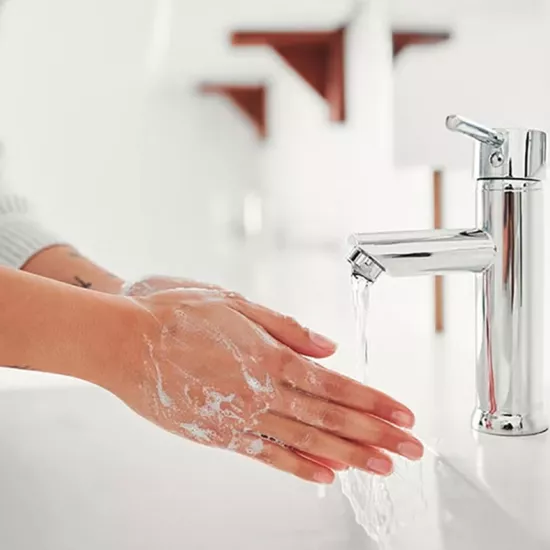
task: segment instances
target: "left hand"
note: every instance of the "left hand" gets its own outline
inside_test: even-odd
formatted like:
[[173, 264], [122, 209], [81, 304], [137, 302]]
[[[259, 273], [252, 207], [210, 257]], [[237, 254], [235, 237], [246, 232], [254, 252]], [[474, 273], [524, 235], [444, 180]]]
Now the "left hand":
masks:
[[[131, 297], [138, 297], [147, 296], [160, 291], [183, 289], [202, 289], [214, 291], [224, 297], [246, 299], [236, 292], [227, 291], [220, 286], [185, 278], [177, 278], [157, 275], [148, 277], [133, 283], [127, 282], [122, 286], [121, 294]], [[294, 335], [300, 333], [298, 331], [283, 339], [279, 338], [282, 343], [297, 352], [312, 357], [321, 358], [331, 356], [336, 349], [335, 345], [324, 347], [321, 351], [317, 346], [306, 344], [302, 340], [298, 342]], [[346, 470], [348, 466], [329, 459], [303, 454], [309, 458], [334, 470]], [[273, 316], [289, 318], [259, 305], [253, 304], [259, 311], [263, 310], [269, 317]], [[255, 321], [267, 331], [269, 327], [262, 323], [260, 318], [256, 318]], [[298, 326], [297, 321], [291, 320], [293, 325]], [[330, 344], [330, 340], [324, 340]]]
[[[171, 277], [158, 275], [153, 275], [140, 280], [136, 282], [126, 282], [121, 289], [121, 294], [132, 297], [143, 296], [147, 296], [157, 292], [168, 290], [187, 289], [196, 289], [213, 290], [226, 292], [221, 286], [200, 282], [192, 279]], [[231, 293], [236, 297], [238, 293]]]

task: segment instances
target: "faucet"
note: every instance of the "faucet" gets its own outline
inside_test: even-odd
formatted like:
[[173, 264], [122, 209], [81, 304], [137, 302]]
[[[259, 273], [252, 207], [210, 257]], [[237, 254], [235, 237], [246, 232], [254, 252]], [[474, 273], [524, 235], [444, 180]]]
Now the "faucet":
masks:
[[475, 138], [476, 144], [474, 173], [477, 181], [477, 228], [469, 229], [392, 232], [386, 233], [356, 234], [351, 237], [353, 248], [348, 258], [355, 276], [374, 283], [384, 272], [391, 276], [435, 275], [456, 271], [474, 273], [476, 277], [476, 405], [472, 418], [472, 427], [481, 433], [509, 436], [533, 435], [547, 431], [548, 425], [544, 410], [543, 349], [543, 289], [544, 273], [543, 183], [546, 161], [546, 134], [540, 130], [510, 129], [492, 129], [452, 114], [446, 121], [447, 129]]

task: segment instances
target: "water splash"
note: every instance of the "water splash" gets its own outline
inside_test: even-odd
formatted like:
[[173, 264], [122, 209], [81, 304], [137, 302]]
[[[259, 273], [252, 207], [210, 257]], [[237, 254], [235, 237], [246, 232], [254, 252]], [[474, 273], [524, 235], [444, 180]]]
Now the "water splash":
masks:
[[[421, 462], [411, 462], [399, 456], [394, 456], [394, 474], [387, 478], [352, 469], [339, 473], [342, 490], [350, 503], [357, 522], [376, 543], [379, 550], [393, 550], [404, 548], [422, 548], [426, 550], [484, 550], [497, 547], [503, 550], [514, 550], [521, 547], [531, 550], [542, 550], [549, 547], [547, 543], [539, 539], [539, 535], [528, 530], [506, 511], [491, 497], [486, 488], [476, 483], [450, 462], [425, 445], [426, 455]], [[373, 371], [373, 365], [367, 368], [368, 350], [367, 327], [370, 283], [364, 279], [353, 277], [353, 295], [357, 321], [358, 355], [354, 377], [362, 383], [368, 383]]]
[[[381, 550], [389, 550], [393, 534], [401, 527], [415, 521], [416, 517], [426, 509], [426, 500], [423, 488], [422, 463], [413, 463], [399, 456], [394, 456], [394, 474], [388, 478], [372, 475], [362, 471], [353, 469], [340, 473], [342, 489], [351, 504], [357, 521], [372, 539], [377, 542]], [[369, 378], [368, 361], [368, 317], [371, 283], [364, 278], [353, 276], [352, 283], [358, 344], [358, 355], [354, 377], [362, 383], [367, 383]]]

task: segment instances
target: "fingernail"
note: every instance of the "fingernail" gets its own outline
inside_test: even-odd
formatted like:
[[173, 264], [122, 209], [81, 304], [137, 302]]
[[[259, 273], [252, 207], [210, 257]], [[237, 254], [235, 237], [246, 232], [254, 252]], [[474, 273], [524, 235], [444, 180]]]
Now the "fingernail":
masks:
[[397, 424], [403, 427], [408, 428], [413, 428], [415, 421], [414, 415], [411, 413], [403, 411], [397, 411], [392, 414], [392, 420]]
[[405, 442], [398, 445], [397, 449], [400, 454], [409, 459], [413, 460], [417, 460], [421, 458], [424, 454], [424, 450], [422, 444], [415, 442]]
[[319, 483], [326, 484], [332, 484], [334, 480], [334, 474], [331, 472], [324, 470], [320, 470], [314, 473], [313, 477], [314, 481]]
[[391, 459], [377, 458], [370, 458], [367, 462], [367, 469], [377, 474], [386, 476], [391, 474], [393, 471], [393, 465]]
[[332, 350], [336, 348], [336, 343], [328, 338], [309, 329], [309, 337], [312, 342], [318, 347], [324, 350]]

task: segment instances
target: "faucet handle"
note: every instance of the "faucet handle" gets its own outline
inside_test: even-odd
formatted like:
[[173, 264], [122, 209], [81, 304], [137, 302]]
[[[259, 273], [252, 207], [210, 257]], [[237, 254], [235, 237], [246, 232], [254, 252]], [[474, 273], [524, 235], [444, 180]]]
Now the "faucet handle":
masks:
[[462, 133], [463, 134], [473, 138], [482, 143], [496, 147], [500, 147], [505, 142], [505, 138], [502, 133], [496, 130], [489, 128], [477, 123], [456, 115], [449, 115], [446, 119], [446, 126], [449, 130]]
[[539, 181], [544, 179], [547, 159], [547, 137], [545, 133], [539, 130], [531, 129], [495, 129], [489, 128], [456, 115], [449, 115], [446, 119], [446, 126], [449, 130], [461, 133], [476, 140], [476, 152], [474, 172], [476, 179], [481, 180], [489, 179], [524, 180], [530, 180]]

